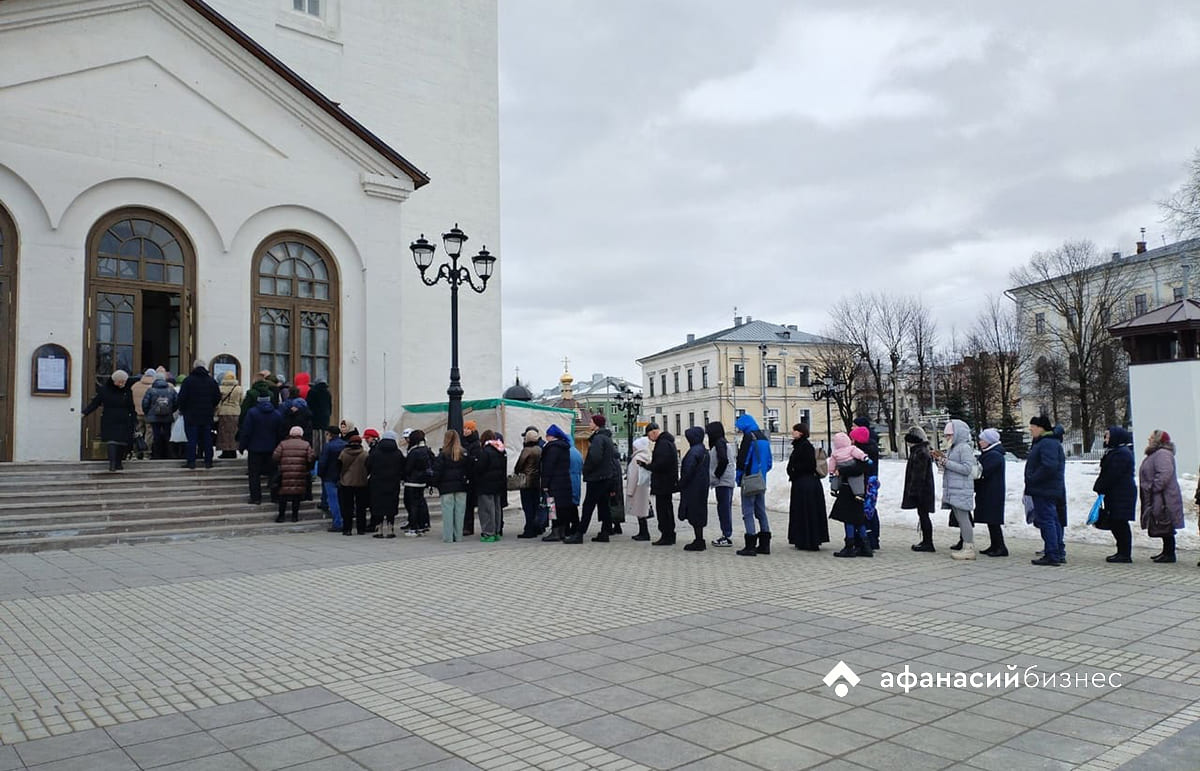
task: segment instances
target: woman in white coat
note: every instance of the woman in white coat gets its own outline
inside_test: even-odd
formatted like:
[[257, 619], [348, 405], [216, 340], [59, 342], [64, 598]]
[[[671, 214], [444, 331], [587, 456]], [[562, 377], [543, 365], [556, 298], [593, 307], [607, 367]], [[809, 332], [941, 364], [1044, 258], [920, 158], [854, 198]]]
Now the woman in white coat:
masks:
[[625, 495], [625, 512], [638, 518], [638, 533], [631, 539], [635, 541], [649, 541], [648, 522], [651, 493], [650, 489], [651, 473], [640, 464], [649, 464], [651, 459], [651, 443], [648, 437], [643, 436], [633, 440], [633, 452], [626, 472]]

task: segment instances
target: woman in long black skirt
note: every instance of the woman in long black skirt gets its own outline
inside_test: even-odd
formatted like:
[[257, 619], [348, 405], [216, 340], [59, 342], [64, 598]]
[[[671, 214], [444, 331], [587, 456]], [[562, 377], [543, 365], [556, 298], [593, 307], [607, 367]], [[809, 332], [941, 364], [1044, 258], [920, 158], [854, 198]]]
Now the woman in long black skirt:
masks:
[[787, 471], [791, 486], [788, 535], [788, 541], [800, 550], [819, 551], [820, 545], [829, 541], [825, 491], [818, 474], [816, 452], [809, 439], [809, 426], [803, 422], [793, 426], [793, 448], [788, 462]]

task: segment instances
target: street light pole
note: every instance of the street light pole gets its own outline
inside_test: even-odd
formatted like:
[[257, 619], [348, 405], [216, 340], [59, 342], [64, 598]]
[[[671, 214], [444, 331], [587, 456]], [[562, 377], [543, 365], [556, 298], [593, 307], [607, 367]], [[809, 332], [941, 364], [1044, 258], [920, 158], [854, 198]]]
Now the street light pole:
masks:
[[637, 418], [640, 414], [642, 403], [642, 394], [633, 392], [626, 384], [619, 393], [616, 408], [624, 412], [627, 436], [627, 449], [628, 457], [632, 457], [632, 450], [633, 436]]
[[827, 436], [826, 451], [830, 453], [832, 446], [832, 420], [831, 403], [833, 398], [844, 390], [845, 384], [831, 372], [827, 372], [823, 378], [818, 377], [811, 385], [811, 394], [814, 401], [825, 400], [827, 410]]
[[424, 285], [432, 286], [445, 279], [451, 290], [451, 351], [450, 380], [447, 391], [448, 399], [448, 428], [461, 434], [463, 430], [462, 398], [464, 393], [461, 383], [458, 350], [458, 290], [464, 283], [477, 293], [483, 293], [492, 274], [496, 258], [485, 247], [470, 260], [481, 282], [479, 286], [475, 284], [470, 271], [459, 263], [463, 245], [469, 237], [456, 225], [442, 236], [445, 250], [450, 261], [440, 265], [432, 279], [426, 275], [433, 262], [436, 245], [426, 240], [423, 234], [409, 246]]

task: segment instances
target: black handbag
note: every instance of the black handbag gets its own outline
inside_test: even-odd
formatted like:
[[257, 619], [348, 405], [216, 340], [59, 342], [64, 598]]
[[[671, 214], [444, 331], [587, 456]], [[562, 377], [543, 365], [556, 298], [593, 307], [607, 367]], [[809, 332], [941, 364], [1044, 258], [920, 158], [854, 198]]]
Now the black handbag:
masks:
[[1096, 520], [1092, 525], [1097, 529], [1107, 531], [1111, 531], [1113, 524], [1116, 519], [1110, 511], [1106, 507], [1101, 507]]

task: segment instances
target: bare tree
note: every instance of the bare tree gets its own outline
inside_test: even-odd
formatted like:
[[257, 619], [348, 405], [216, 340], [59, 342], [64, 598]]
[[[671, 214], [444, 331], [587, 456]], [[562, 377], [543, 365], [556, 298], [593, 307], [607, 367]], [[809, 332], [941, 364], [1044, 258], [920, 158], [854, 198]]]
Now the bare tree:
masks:
[[910, 308], [911, 313], [908, 331], [908, 345], [916, 362], [916, 398], [919, 411], [924, 414], [931, 404], [930, 371], [932, 364], [933, 349], [937, 343], [937, 326], [931, 310], [921, 299], [912, 300]]
[[1014, 418], [1012, 410], [1017, 401], [1020, 376], [1029, 363], [1031, 348], [1018, 318], [1015, 305], [1001, 297], [991, 296], [976, 321], [972, 335], [976, 343], [976, 350], [987, 353], [987, 360], [992, 370], [993, 380], [1001, 406], [1001, 422], [1003, 426], [1012, 425]]
[[1191, 237], [1200, 236], [1200, 148], [1198, 148], [1187, 165], [1188, 173], [1185, 182], [1167, 199], [1158, 203], [1164, 215], [1163, 221], [1172, 226], [1180, 237]]
[[1011, 272], [1011, 280], [1028, 299], [1031, 307], [1046, 309], [1041, 338], [1048, 352], [1047, 360], [1055, 359], [1066, 364], [1073, 409], [1078, 408], [1078, 421], [1072, 420], [1083, 434], [1084, 452], [1090, 452], [1095, 440], [1098, 395], [1097, 388], [1105, 351], [1111, 341], [1107, 328], [1114, 320], [1131, 287], [1133, 275], [1124, 262], [1113, 262], [1100, 255], [1091, 241], [1067, 241], [1055, 250], [1035, 253], [1028, 264]]
[[[855, 344], [822, 346], [818, 351], [816, 359], [820, 368], [819, 376], [823, 378], [832, 377], [844, 385], [832, 400], [837, 409], [837, 417], [846, 431], [851, 428], [854, 416], [853, 407], [860, 396], [865, 373], [861, 352]], [[837, 331], [829, 330], [823, 335], [832, 339], [837, 339]]]

